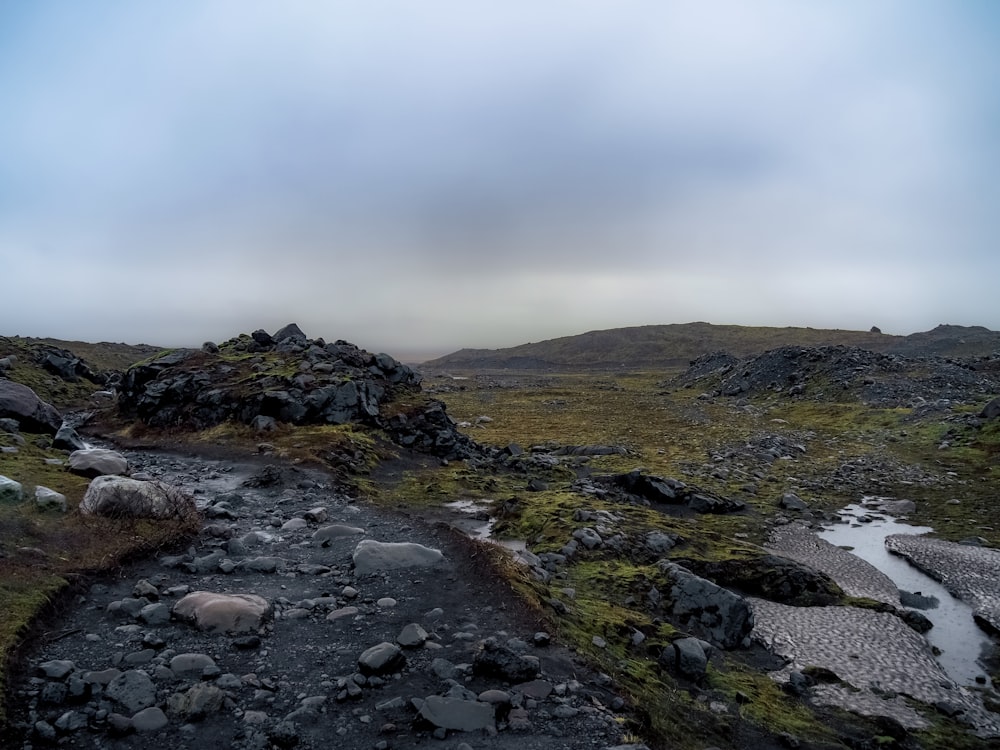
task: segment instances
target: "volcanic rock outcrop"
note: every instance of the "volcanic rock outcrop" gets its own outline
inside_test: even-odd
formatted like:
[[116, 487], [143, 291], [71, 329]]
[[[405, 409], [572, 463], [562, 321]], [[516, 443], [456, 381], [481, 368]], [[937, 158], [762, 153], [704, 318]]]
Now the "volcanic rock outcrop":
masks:
[[279, 422], [301, 425], [362, 423], [383, 429], [401, 445], [445, 457], [464, 457], [475, 451], [475, 443], [458, 432], [440, 402], [420, 397], [420, 374], [386, 354], [373, 354], [341, 339], [332, 343], [306, 337], [296, 324], [289, 324], [273, 335], [261, 330], [239, 336], [219, 345], [207, 344], [200, 349], [177, 349], [133, 365], [123, 376], [118, 404], [122, 416], [141, 420], [150, 426], [202, 429], [228, 421], [263, 427]]

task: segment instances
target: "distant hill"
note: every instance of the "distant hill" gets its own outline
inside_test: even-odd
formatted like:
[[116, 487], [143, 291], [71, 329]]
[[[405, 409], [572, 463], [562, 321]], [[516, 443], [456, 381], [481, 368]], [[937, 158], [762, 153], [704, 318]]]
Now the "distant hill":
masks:
[[653, 325], [595, 331], [502, 349], [463, 349], [419, 365], [423, 371], [515, 370], [539, 371], [624, 370], [685, 367], [692, 360], [709, 352], [724, 351], [740, 358], [784, 346], [848, 345], [878, 352], [918, 356], [976, 356], [1000, 352], [1000, 333], [981, 327], [941, 325], [931, 331], [900, 336], [871, 332], [793, 327], [754, 327], [697, 323]]
[[160, 348], [144, 344], [134, 345], [103, 342], [97, 344], [48, 338], [36, 338], [15, 336], [9, 337], [0, 336], [0, 376], [31, 387], [42, 399], [61, 408], [76, 407], [86, 403], [92, 392], [104, 388], [115, 372], [123, 372], [132, 364], [157, 352]]

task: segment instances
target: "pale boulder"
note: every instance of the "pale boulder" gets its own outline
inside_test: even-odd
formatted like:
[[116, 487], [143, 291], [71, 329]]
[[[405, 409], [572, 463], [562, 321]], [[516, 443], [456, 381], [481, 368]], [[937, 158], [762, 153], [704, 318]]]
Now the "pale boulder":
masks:
[[183, 517], [195, 513], [194, 501], [174, 486], [154, 481], [142, 481], [120, 476], [101, 476], [92, 480], [80, 505], [80, 511], [85, 514], [122, 518], [144, 518], [165, 519]]
[[198, 629], [209, 632], [237, 633], [257, 631], [272, 614], [272, 607], [267, 600], [257, 595], [249, 594], [226, 594], [204, 591], [196, 591], [188, 594], [178, 601], [173, 610], [174, 616], [195, 625]]
[[415, 543], [404, 542], [400, 543], [380, 542], [372, 540], [363, 540], [356, 546], [353, 557], [357, 575], [365, 575], [382, 570], [390, 570], [414, 567], [430, 567], [444, 560], [444, 555], [438, 550]]
[[69, 468], [75, 473], [93, 477], [107, 475], [121, 476], [128, 473], [128, 460], [121, 454], [112, 450], [97, 448], [90, 448], [73, 451], [69, 457]]

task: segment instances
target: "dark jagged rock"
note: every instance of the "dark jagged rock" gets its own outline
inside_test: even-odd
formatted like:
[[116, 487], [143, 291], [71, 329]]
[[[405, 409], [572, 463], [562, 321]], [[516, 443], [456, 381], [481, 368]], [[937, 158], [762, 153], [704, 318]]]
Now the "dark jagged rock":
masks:
[[507, 646], [500, 643], [494, 638], [488, 638], [483, 642], [481, 650], [476, 654], [473, 663], [473, 670], [475, 674], [482, 675], [495, 676], [512, 683], [526, 682], [535, 679], [540, 671], [540, 664], [537, 658], [519, 653]]
[[752, 609], [742, 597], [672, 562], [663, 561], [658, 565], [667, 578], [669, 587], [668, 595], [660, 604], [675, 620], [679, 626], [724, 648], [730, 649], [744, 644], [753, 628], [754, 618]]
[[993, 395], [997, 391], [1000, 360], [997, 356], [960, 358], [916, 357], [895, 353], [883, 353], [840, 345], [815, 347], [785, 346], [740, 360], [717, 353], [706, 355], [693, 361], [687, 371], [672, 381], [670, 385], [704, 389], [710, 396], [747, 397], [770, 393], [793, 397], [826, 398], [847, 392], [866, 403], [889, 407], [967, 399], [970, 394]]
[[372, 354], [342, 340], [327, 344], [323, 339], [310, 339], [293, 323], [272, 335], [262, 330], [239, 336], [211, 349], [173, 351], [135, 365], [123, 375], [118, 405], [123, 416], [140, 420], [152, 426], [203, 429], [228, 421], [251, 425], [267, 419], [294, 424], [345, 424], [354, 422], [382, 428], [401, 445], [447, 458], [472, 456], [477, 450], [472, 440], [459, 433], [440, 401], [418, 398], [421, 375], [387, 354]]
[[0, 417], [16, 419], [21, 429], [28, 432], [38, 432], [55, 435], [62, 425], [62, 417], [54, 407], [40, 399], [30, 387], [0, 377]]
[[750, 595], [793, 606], [825, 606], [837, 603], [844, 596], [841, 588], [827, 575], [799, 562], [777, 555], [765, 554], [758, 557], [709, 562], [689, 560], [677, 560], [681, 564], [699, 575]]
[[628, 473], [595, 477], [598, 481], [625, 492], [626, 496], [646, 502], [673, 505], [685, 505], [698, 513], [712, 513], [717, 514], [737, 512], [745, 509], [745, 503], [741, 500], [725, 497], [684, 483], [675, 479], [646, 474], [639, 470], [635, 470]]
[[53, 440], [53, 448], [62, 449], [71, 451], [84, 450], [86, 445], [75, 429], [65, 424], [60, 427]]
[[993, 399], [983, 407], [979, 415], [982, 419], [994, 419], [1000, 416], [1000, 397]]
[[98, 385], [102, 385], [106, 382], [107, 376], [94, 372], [84, 360], [67, 350], [49, 346], [41, 346], [36, 354], [36, 361], [47, 371], [68, 382], [78, 382], [82, 378]]

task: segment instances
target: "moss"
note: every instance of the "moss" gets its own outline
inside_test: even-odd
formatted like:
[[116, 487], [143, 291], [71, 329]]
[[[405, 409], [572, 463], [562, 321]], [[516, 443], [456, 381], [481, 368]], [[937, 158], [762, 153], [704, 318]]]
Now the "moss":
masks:
[[832, 744], [837, 741], [836, 735], [820, 721], [800, 702], [782, 692], [779, 686], [767, 676], [730, 661], [720, 668], [710, 664], [707, 673], [709, 687], [720, 692], [733, 704], [740, 706], [739, 711], [742, 718], [770, 733], [790, 735], [798, 740]]
[[[5, 660], [19, 642], [31, 621], [66, 585], [66, 580], [56, 575], [42, 576], [27, 574], [7, 574], [0, 582], [0, 631], [0, 659]], [[0, 725], [6, 724], [5, 699], [6, 669], [0, 671]]]

